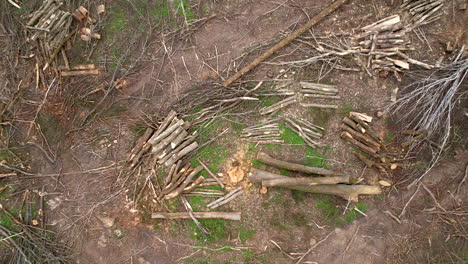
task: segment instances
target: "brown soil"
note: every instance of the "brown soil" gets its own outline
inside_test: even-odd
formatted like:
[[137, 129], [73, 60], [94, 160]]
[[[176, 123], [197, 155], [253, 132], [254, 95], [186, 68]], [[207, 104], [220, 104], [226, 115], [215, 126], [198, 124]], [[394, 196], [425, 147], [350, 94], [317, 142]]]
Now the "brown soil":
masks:
[[[204, 17], [216, 16], [182, 37], [168, 41], [156, 31], [150, 37], [150, 44], [138, 69], [126, 78], [126, 85], [111, 95], [115, 104], [106, 107], [124, 106], [125, 110], [114, 115], [105, 112], [84, 129], [62, 137], [60, 142], [52, 142], [58, 151], [58, 163], [51, 165], [41, 160], [32, 162], [39, 173], [62, 173], [60, 177], [47, 180], [47, 201], [55, 200], [59, 205], [48, 213], [48, 221], [59, 234], [75, 243], [75, 263], [296, 263], [273, 245], [271, 241], [277, 242], [284, 252], [305, 252], [312, 247], [303, 263], [462, 263], [468, 248], [465, 233], [466, 223], [460, 221], [467, 218], [434, 213], [440, 211], [427, 191], [421, 187], [399, 223], [383, 212], [388, 211], [395, 215], [399, 214], [414, 192], [398, 185], [379, 198], [364, 198], [369, 211], [351, 224], [333, 225], [316, 209], [320, 196], [310, 195], [297, 198], [295, 192], [271, 189], [265, 194], [260, 194], [260, 188], [244, 180], [245, 195], [229, 204], [229, 210], [241, 210], [246, 220], [239, 224], [230, 224], [225, 244], [209, 243], [202, 246], [190, 237], [190, 230], [183, 221], [159, 224], [147, 219], [146, 212], [132, 210], [133, 190], [121, 189], [120, 182], [125, 175], [121, 167], [110, 167], [97, 173], [87, 171], [123, 161], [136, 138], [131, 127], [141, 123], [142, 113], [162, 115], [192, 87], [222, 81], [259, 53], [258, 51], [234, 65], [233, 61], [254, 44], [264, 43], [282, 38], [282, 33], [291, 31], [306, 22], [307, 18], [328, 5], [330, 1], [287, 1], [282, 4], [274, 2], [235, 0], [231, 1], [200, 1], [199, 5], [208, 10]], [[409, 174], [400, 167], [391, 175], [380, 175], [376, 171], [364, 168], [351, 153], [351, 148], [339, 138], [341, 120], [344, 114], [351, 109], [372, 114], [386, 106], [393, 88], [403, 86], [392, 77], [385, 78], [369, 77], [364, 73], [334, 71], [320, 81], [336, 85], [343, 99], [339, 110], [314, 112], [298, 107], [291, 107], [284, 112], [313, 119], [328, 129], [322, 144], [331, 150], [326, 154], [331, 169], [351, 175], [361, 175], [366, 183], [375, 184], [380, 178], [396, 183]], [[458, 185], [464, 174], [468, 159], [466, 151], [460, 148], [457, 155], [435, 168], [422, 182], [433, 194], [444, 210], [450, 211], [463, 206], [468, 194], [464, 188], [457, 192]], [[428, 41], [422, 41], [415, 37], [414, 42], [418, 47], [413, 57], [433, 62], [449, 56], [443, 52], [446, 41], [468, 44], [466, 36], [461, 33], [466, 12], [456, 11], [454, 17], [451, 8], [445, 7], [443, 19], [424, 27]], [[391, 6], [386, 2], [356, 0], [346, 4], [313, 28], [314, 32], [347, 32], [396, 12], [396, 5]], [[236, 135], [219, 139], [230, 148], [226, 166], [219, 169], [234, 182], [244, 179], [252, 158], [247, 153], [249, 148]], [[261, 80], [276, 76], [309, 81], [318, 75], [316, 68], [289, 69], [280, 76], [280, 71], [286, 67], [262, 64], [246, 76], [243, 80]], [[63, 135], [70, 130], [75, 118], [82, 119], [88, 110], [68, 105], [68, 100], [58, 96], [44, 110], [58, 116]], [[284, 159], [302, 161], [304, 153], [287, 147], [269, 149], [264, 146], [258, 148]], [[398, 126], [384, 116], [372, 124], [381, 135], [393, 133]], [[97, 217], [103, 215], [115, 218], [115, 224], [110, 228], [105, 226]], [[240, 237], [240, 228], [257, 231], [244, 243]], [[333, 198], [333, 202], [341, 213], [347, 206], [346, 201]], [[290, 54], [298, 45], [293, 44], [275, 55]], [[94, 85], [112, 73], [106, 73], [87, 82]], [[217, 250], [226, 245], [235, 249], [230, 251]], [[116, 8], [114, 1], [108, 1], [108, 9]], [[170, 48], [168, 55], [163, 52], [165, 44]], [[130, 33], [125, 31], [119, 38], [125, 39]], [[254, 251], [255, 257], [245, 256]], [[283, 57], [294, 59], [295, 54]], [[258, 120], [247, 120], [253, 124]]]

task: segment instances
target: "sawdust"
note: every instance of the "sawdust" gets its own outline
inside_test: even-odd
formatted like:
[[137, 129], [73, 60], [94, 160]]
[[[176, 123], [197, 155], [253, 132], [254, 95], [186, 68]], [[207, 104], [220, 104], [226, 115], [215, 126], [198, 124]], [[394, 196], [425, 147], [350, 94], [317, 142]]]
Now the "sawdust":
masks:
[[243, 147], [239, 146], [236, 152], [231, 160], [226, 165], [226, 166], [225, 170], [228, 177], [228, 181], [229, 185], [233, 186], [236, 185], [244, 179], [248, 172], [251, 165], [247, 162], [245, 157], [246, 155], [245, 149]]

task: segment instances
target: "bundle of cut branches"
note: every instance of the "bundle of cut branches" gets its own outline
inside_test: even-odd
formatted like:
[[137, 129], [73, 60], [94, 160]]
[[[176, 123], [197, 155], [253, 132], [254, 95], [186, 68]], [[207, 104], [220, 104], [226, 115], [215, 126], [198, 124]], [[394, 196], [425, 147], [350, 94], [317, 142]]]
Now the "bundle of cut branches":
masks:
[[295, 163], [275, 159], [264, 153], [261, 152], [257, 154], [257, 160], [258, 160], [268, 165], [278, 168], [310, 174], [319, 174], [327, 177], [290, 177], [273, 173], [267, 171], [256, 169], [252, 169], [249, 180], [255, 183], [261, 183], [263, 187], [280, 187], [314, 193], [319, 193], [336, 195], [350, 201], [358, 201], [359, 195], [365, 195], [380, 194], [381, 190], [378, 186], [360, 185], [348, 185], [354, 181], [350, 176], [345, 176], [323, 168], [310, 167]]
[[143, 155], [149, 152], [154, 156], [157, 163], [163, 165], [168, 168], [180, 160], [184, 159], [186, 156], [197, 148], [198, 144], [195, 140], [197, 135], [196, 131], [190, 134], [187, 131], [191, 126], [190, 122], [186, 122], [176, 117], [176, 112], [171, 110], [156, 131], [152, 127], [147, 128], [143, 136], [138, 139], [133, 149], [132, 149], [128, 160], [133, 168], [139, 163]]
[[[303, 60], [275, 63], [281, 65], [297, 66], [301, 67], [321, 62], [332, 64], [331, 68], [346, 70], [355, 70], [340, 65], [340, 58], [352, 56], [359, 66], [369, 74], [383, 72], [393, 72], [398, 79], [400, 79], [399, 73], [409, 69], [411, 64], [417, 65], [425, 69], [431, 69], [436, 66], [416, 60], [404, 53], [407, 51], [414, 50], [409, 40], [408, 33], [419, 26], [433, 22], [441, 16], [436, 12], [441, 10], [444, 0], [425, 0], [421, 1], [407, 1], [403, 6], [403, 10], [408, 11], [409, 15], [407, 20], [404, 22], [399, 14], [390, 16], [363, 27], [355, 34], [339, 38], [335, 35], [330, 37], [329, 43], [322, 40], [319, 41], [316, 36], [299, 38], [298, 41], [303, 42], [306, 38], [306, 42], [314, 47], [314, 56], [308, 58]], [[315, 45], [310, 43], [315, 41]]]
[[453, 60], [449, 63], [436, 70], [425, 73], [416, 77], [416, 81], [404, 88], [401, 97], [389, 106], [387, 110], [399, 116], [399, 123], [402, 124], [402, 130], [419, 131], [422, 133], [413, 133], [414, 138], [403, 146], [411, 151], [421, 146], [426, 145], [430, 147], [436, 146], [429, 169], [424, 173], [422, 177], [436, 164], [447, 144], [450, 136], [453, 110], [458, 101], [466, 97], [467, 93], [465, 80], [468, 72], [468, 59], [464, 58], [464, 47], [462, 47], [457, 55], [454, 56]]
[[283, 143], [283, 141], [280, 137], [279, 123], [280, 119], [276, 118], [277, 119], [268, 120], [258, 125], [251, 126], [243, 129], [241, 136], [243, 138], [247, 141], [251, 142], [262, 143]]
[[[334, 85], [330, 85], [317, 83], [304, 82], [300, 82], [301, 89], [301, 93], [304, 98], [316, 99], [329, 100], [337, 100], [342, 98], [337, 95], [338, 91]], [[301, 103], [301, 106], [305, 107], [324, 108], [330, 108], [335, 109], [339, 107], [336, 105], [325, 104], [317, 103]]]
[[30, 18], [26, 24], [26, 28], [30, 31], [29, 39], [33, 41], [38, 39], [40, 44], [39, 44], [42, 49], [43, 54], [49, 54], [49, 56], [62, 46], [70, 31], [70, 27], [72, 22], [72, 17], [70, 13], [65, 11], [59, 10], [62, 6], [64, 2], [57, 0], [45, 0], [39, 8], [30, 15]]
[[406, 11], [410, 14], [410, 21], [409, 28], [413, 29], [414, 28], [433, 22], [440, 18], [442, 14], [434, 14], [440, 9], [441, 9], [445, 0], [407, 0], [402, 3], [401, 8]]
[[330, 108], [335, 109], [339, 107], [336, 105], [324, 104], [316, 102], [313, 103], [305, 102], [306, 99], [323, 100], [335, 100], [342, 99], [337, 95], [338, 91], [334, 85], [306, 82], [303, 81], [299, 83], [301, 89], [296, 91], [291, 89], [278, 89], [272, 92], [265, 94], [260, 94], [263, 96], [267, 95], [269, 96], [273, 95], [278, 96], [288, 96], [280, 101], [270, 106], [260, 109], [260, 114], [264, 115], [274, 113], [284, 108], [294, 104], [300, 103], [300, 106], [304, 107], [325, 108]]
[[319, 147], [319, 143], [316, 141], [323, 137], [324, 130], [325, 129], [301, 118], [284, 117], [285, 122], [285, 126], [290, 129], [297, 133], [310, 147], [315, 148]]
[[362, 151], [372, 156], [376, 156], [380, 149], [382, 140], [378, 135], [368, 124], [372, 121], [372, 117], [362, 113], [350, 112], [349, 117], [344, 117], [343, 120], [341, 138], [345, 140]]

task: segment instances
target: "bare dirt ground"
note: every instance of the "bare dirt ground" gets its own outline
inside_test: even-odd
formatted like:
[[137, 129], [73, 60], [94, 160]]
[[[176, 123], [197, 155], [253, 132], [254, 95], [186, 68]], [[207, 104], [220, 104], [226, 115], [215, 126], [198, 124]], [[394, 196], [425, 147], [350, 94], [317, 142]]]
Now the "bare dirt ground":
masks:
[[[366, 197], [354, 206], [362, 206], [365, 216], [348, 210], [346, 201], [330, 196], [305, 194], [279, 189], [269, 189], [267, 194], [260, 194], [259, 187], [244, 180], [245, 194], [228, 205], [229, 210], [243, 212], [243, 219], [239, 224], [225, 221], [205, 223], [213, 230], [213, 239], [203, 241], [192, 225], [182, 220], [164, 222], [148, 219], [148, 213], [156, 206], [149, 200], [141, 199], [141, 205], [135, 207], [131, 202], [135, 191], [123, 183], [127, 176], [124, 160], [149, 116], [162, 117], [192, 88], [215, 86], [268, 47], [259, 48], [246, 57], [238, 58], [254, 45], [274, 43], [304, 23], [332, 1], [287, 1], [283, 2], [238, 0], [233, 1], [186, 1], [192, 19], [205, 18], [188, 30], [173, 1], [169, 1], [168, 10], [177, 18], [171, 34], [152, 24], [138, 32], [138, 14], [146, 10], [143, 20], [164, 16], [150, 9], [159, 1], [148, 1], [147, 7], [128, 1], [98, 1], [106, 4], [107, 14], [103, 23], [103, 39], [95, 45], [82, 44], [71, 58], [71, 63], [81, 63], [89, 53], [89, 61], [106, 69], [100, 77], [70, 80], [63, 92], [52, 95], [42, 112], [53, 118], [43, 118], [44, 133], [57, 157], [57, 161], [51, 165], [36, 148], [28, 152], [32, 158], [29, 166], [38, 174], [58, 174], [53, 177], [38, 178], [46, 186], [47, 222], [67, 244], [73, 245], [73, 262], [81, 263], [296, 263], [301, 255], [293, 254], [307, 252], [301, 263], [462, 263], [467, 260], [466, 213], [467, 190], [460, 183], [467, 173], [466, 126], [457, 124], [459, 138], [447, 152], [445, 160], [426, 176], [418, 188], [405, 189], [417, 165], [401, 167], [386, 176], [365, 167], [351, 154], [351, 148], [339, 138], [341, 119], [350, 110], [372, 114], [386, 106], [393, 89], [404, 85], [393, 77], [369, 77], [364, 72], [334, 71], [323, 77], [319, 67], [292, 68], [265, 63], [243, 78], [247, 86], [272, 78], [316, 81], [337, 85], [342, 99], [339, 109], [311, 111], [294, 105], [283, 113], [305, 116], [326, 127], [327, 132], [323, 142], [324, 148], [311, 153], [289, 145], [252, 147], [233, 132], [214, 141], [213, 155], [199, 154], [224, 173], [238, 161], [247, 167], [254, 166], [253, 152], [261, 150], [287, 160], [313, 162], [350, 175], [360, 175], [368, 185], [383, 179], [395, 184], [379, 197]], [[443, 52], [447, 41], [468, 45], [465, 32], [466, 12], [447, 4], [439, 21], [423, 27], [420, 35], [411, 38], [417, 48], [412, 54], [415, 58], [433, 63], [450, 55]], [[371, 1], [358, 0], [347, 3], [312, 29], [317, 34], [348, 32], [397, 12], [397, 4], [392, 1]], [[127, 83], [112, 93], [94, 120], [82, 128], [76, 125], [103, 96], [104, 92], [80, 97], [110, 79], [115, 68]], [[376, 119], [373, 125], [391, 145], [398, 141], [398, 121], [386, 115]], [[276, 54], [268, 62], [289, 61], [297, 58], [295, 51], [302, 48], [302, 43], [294, 42]], [[234, 117], [217, 124], [208, 136], [213, 136], [227, 126], [256, 124], [258, 120]], [[130, 60], [121, 66], [118, 62], [128, 50]], [[246, 105], [246, 109], [255, 111], [259, 108]], [[462, 215], [450, 214], [462, 208]], [[129, 75], [121, 74], [130, 68]], [[139, 59], [135, 67], [130, 63]], [[424, 160], [413, 164], [424, 164]]]

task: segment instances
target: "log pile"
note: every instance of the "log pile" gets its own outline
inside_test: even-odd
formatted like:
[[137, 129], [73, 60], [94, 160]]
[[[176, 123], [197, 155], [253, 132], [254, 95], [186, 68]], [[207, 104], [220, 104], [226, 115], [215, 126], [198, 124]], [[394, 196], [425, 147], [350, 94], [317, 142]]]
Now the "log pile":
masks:
[[394, 169], [392, 164], [387, 163], [388, 161], [382, 153], [380, 153], [383, 148], [383, 139], [369, 126], [372, 121], [372, 117], [362, 113], [350, 112], [348, 117], [344, 117], [343, 119], [341, 138], [361, 151], [352, 153], [369, 168], [374, 167], [384, 173], [388, 171], [384, 168], [390, 165], [390, 169]]
[[332, 85], [316, 83], [306, 82], [299, 82], [300, 89], [296, 90], [282, 88], [265, 94], [260, 94], [263, 96], [287, 96], [284, 99], [270, 106], [260, 109], [260, 114], [265, 115], [274, 113], [278, 111], [291, 105], [298, 104], [303, 107], [323, 108], [332, 109], [337, 109], [339, 106], [332, 104], [324, 104], [317, 102], [311, 103], [306, 101], [307, 99], [322, 100], [338, 100], [342, 98], [336, 94], [339, 94], [336, 86]]
[[30, 33], [28, 39], [32, 41], [40, 40], [46, 48], [48, 53], [52, 53], [63, 45], [66, 38], [69, 33], [70, 26], [72, 22], [72, 17], [70, 13], [65, 11], [59, 10], [63, 5], [62, 1], [56, 0], [45, 0], [39, 8], [39, 9], [32, 13], [30, 18], [26, 24], [26, 27]]
[[287, 170], [300, 172], [308, 174], [316, 174], [327, 177], [290, 177], [258, 169], [252, 169], [249, 178], [250, 182], [259, 183], [264, 187], [280, 187], [307, 192], [327, 194], [335, 195], [352, 202], [357, 202], [360, 195], [372, 195], [381, 193], [380, 187], [367, 185], [349, 185], [355, 181], [348, 176], [345, 176], [335, 172], [322, 168], [309, 167], [304, 165], [275, 159], [264, 153], [260, 152], [257, 155], [257, 160], [274, 167]]
[[131, 151], [128, 160], [132, 169], [134, 168], [145, 154], [149, 153], [154, 156], [154, 161], [158, 164], [169, 168], [181, 160], [183, 160], [193, 151], [198, 148], [198, 144], [195, 140], [197, 136], [197, 132], [189, 133], [190, 123], [176, 117], [177, 113], [175, 111], [171, 111], [156, 130], [150, 127], [149, 127], [141, 137], [137, 141], [134, 147]]
[[373, 118], [364, 114], [354, 112], [350, 112], [349, 117], [344, 117], [343, 119], [341, 138], [369, 155], [374, 156], [380, 151], [382, 139], [378, 135], [375, 131], [370, 128], [369, 124]]
[[[337, 95], [338, 91], [334, 85], [321, 84], [317, 83], [304, 82], [300, 82], [301, 89], [300, 92], [304, 98], [318, 99], [327, 100], [338, 100], [342, 98]], [[301, 106], [306, 107], [322, 108], [326, 108], [337, 109], [339, 106], [332, 104], [308, 103], [301, 103]]]
[[284, 143], [280, 137], [280, 133], [279, 124], [280, 118], [270, 120], [266, 121], [260, 124], [249, 127], [243, 129], [241, 136], [245, 141], [265, 144], [268, 143]]
[[263, 144], [274, 143], [284, 143], [281, 137], [280, 130], [280, 122], [284, 122], [285, 127], [290, 129], [299, 135], [304, 140], [307, 145], [314, 148], [318, 148], [319, 146], [318, 140], [322, 138], [324, 134], [324, 128], [321, 127], [301, 118], [287, 117], [282, 117], [265, 121], [263, 123], [249, 127], [243, 129], [241, 136], [245, 141]]

